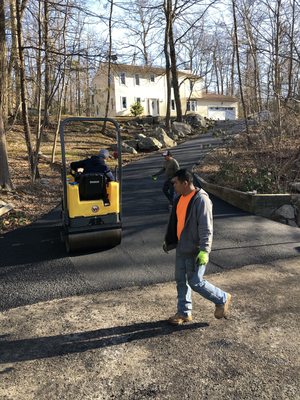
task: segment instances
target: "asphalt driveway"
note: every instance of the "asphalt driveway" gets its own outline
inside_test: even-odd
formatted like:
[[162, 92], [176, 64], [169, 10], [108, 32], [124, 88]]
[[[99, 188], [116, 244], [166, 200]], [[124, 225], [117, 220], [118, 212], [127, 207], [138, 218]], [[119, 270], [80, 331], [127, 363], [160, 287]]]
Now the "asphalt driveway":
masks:
[[[299, 302], [300, 230], [240, 211], [213, 197], [215, 229], [214, 243], [208, 270], [216, 273], [208, 275], [208, 279], [234, 296], [229, 320], [216, 320], [213, 315], [214, 305], [194, 294], [193, 322], [181, 327], [171, 327], [165, 321], [176, 309], [176, 292], [173, 276], [174, 254], [164, 255], [161, 248], [168, 212], [161, 190], [161, 181], [153, 182], [149, 177], [161, 164], [161, 156], [156, 154], [126, 167], [124, 171], [124, 237], [121, 245], [108, 251], [68, 257], [59, 238], [59, 208], [32, 225], [0, 237], [0, 306], [0, 398], [4, 400], [142, 400], [146, 399], [169, 400], [191, 399], [224, 400], [295, 400], [299, 399]], [[212, 140], [204, 137], [177, 147], [173, 153], [183, 166], [192, 166], [203, 154], [203, 141]]]
[[[1, 291], [0, 310], [38, 302], [70, 296], [87, 294], [139, 285], [146, 285], [173, 281], [174, 252], [166, 256], [161, 247], [169, 213], [166, 201], [161, 190], [163, 178], [153, 182], [150, 176], [161, 167], [162, 159], [161, 154], [157, 153], [124, 167], [123, 179], [123, 239], [121, 245], [112, 249], [98, 253], [67, 255], [63, 244], [60, 240], [60, 210], [58, 209], [31, 225], [0, 237], [0, 285]], [[212, 196], [214, 207], [214, 242], [207, 272], [218, 272], [251, 264], [272, 262], [277, 259], [288, 259], [300, 255], [300, 230], [246, 213]], [[218, 141], [208, 135], [182, 144], [172, 150], [181, 167], [192, 167], [206, 152], [205, 147]]]

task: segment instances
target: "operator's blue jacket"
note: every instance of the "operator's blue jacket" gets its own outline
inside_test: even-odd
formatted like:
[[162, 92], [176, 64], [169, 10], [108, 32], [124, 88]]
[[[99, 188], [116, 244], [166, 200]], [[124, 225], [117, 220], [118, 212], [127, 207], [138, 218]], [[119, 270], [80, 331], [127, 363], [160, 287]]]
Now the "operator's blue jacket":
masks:
[[97, 156], [91, 156], [91, 157], [80, 161], [74, 162], [71, 163], [70, 166], [72, 170], [76, 171], [80, 168], [84, 168], [84, 173], [102, 173], [109, 178], [109, 180], [113, 181], [114, 180], [114, 176], [109, 168], [105, 163], [103, 157]]

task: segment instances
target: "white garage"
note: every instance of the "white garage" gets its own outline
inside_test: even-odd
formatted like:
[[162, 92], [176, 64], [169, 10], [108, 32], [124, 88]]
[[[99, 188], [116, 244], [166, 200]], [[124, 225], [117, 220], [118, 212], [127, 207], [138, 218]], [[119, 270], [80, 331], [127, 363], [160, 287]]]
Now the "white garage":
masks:
[[233, 107], [208, 107], [208, 118], [215, 120], [235, 120], [235, 108]]
[[238, 118], [238, 99], [233, 96], [222, 95], [213, 93], [206, 93], [201, 97], [197, 99], [197, 111], [200, 115], [204, 115], [208, 118], [215, 120], [234, 120]]

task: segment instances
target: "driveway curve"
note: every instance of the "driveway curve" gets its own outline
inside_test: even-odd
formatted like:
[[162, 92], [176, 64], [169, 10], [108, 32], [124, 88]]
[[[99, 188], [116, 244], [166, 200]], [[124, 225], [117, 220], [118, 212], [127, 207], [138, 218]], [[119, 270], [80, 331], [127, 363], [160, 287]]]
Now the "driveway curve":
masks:
[[[56, 209], [34, 224], [0, 236], [0, 287], [1, 293], [0, 310], [57, 298], [104, 291], [133, 286], [145, 286], [155, 283], [173, 281], [174, 252], [166, 255], [161, 248], [169, 212], [166, 201], [161, 190], [163, 177], [153, 182], [150, 176], [161, 167], [162, 160], [161, 153], [156, 153], [123, 168], [123, 238], [120, 246], [101, 252], [68, 256], [60, 239], [60, 209]], [[261, 264], [280, 259], [287, 259], [300, 255], [300, 230], [246, 213], [211, 195], [214, 207], [214, 240], [208, 272], [218, 272], [251, 264]], [[182, 167], [191, 167], [205, 155], [207, 147], [219, 142], [208, 135], [184, 143], [171, 150]]]

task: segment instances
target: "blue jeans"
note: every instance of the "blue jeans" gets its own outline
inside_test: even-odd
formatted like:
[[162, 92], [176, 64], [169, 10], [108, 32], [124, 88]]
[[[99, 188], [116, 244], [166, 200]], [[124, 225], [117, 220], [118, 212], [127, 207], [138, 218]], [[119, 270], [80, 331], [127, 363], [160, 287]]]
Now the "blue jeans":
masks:
[[173, 185], [171, 181], [171, 179], [169, 179], [165, 181], [163, 185], [163, 192], [169, 201], [170, 204], [173, 204], [174, 196], [174, 189]]
[[195, 260], [196, 256], [183, 255], [176, 252], [175, 277], [177, 285], [177, 296], [178, 300], [177, 307], [177, 311], [182, 315], [190, 315], [192, 308], [192, 290], [198, 293], [208, 300], [209, 300], [216, 304], [224, 304], [226, 301], [226, 292], [218, 288], [207, 281], [203, 277], [206, 269], [206, 265], [197, 265]]

